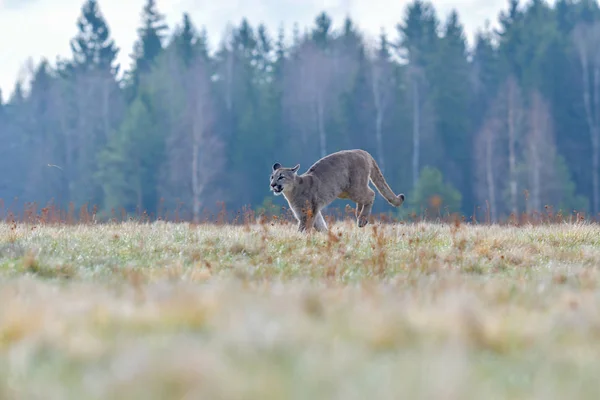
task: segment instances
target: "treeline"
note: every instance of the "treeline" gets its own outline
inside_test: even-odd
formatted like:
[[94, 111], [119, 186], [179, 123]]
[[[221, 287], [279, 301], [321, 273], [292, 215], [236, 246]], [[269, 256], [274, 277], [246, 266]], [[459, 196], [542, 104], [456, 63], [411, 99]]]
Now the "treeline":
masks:
[[[382, 33], [377, 43], [367, 43], [356, 22], [346, 18], [341, 29], [333, 30], [331, 17], [323, 12], [304, 31], [295, 25], [290, 38], [282, 29], [272, 33], [263, 25], [253, 26], [245, 19], [231, 29], [214, 51], [207, 46], [207, 32], [196, 27], [187, 14], [171, 33], [153, 0], [143, 7], [131, 65], [122, 75], [115, 59], [121, 50], [113, 39], [96, 0], [84, 1], [70, 58], [37, 64], [30, 83], [18, 82], [6, 102], [0, 100], [0, 199], [60, 205], [96, 205], [101, 212], [146, 210], [149, 214], [182, 206], [199, 219], [203, 209], [214, 209], [221, 200], [230, 209], [267, 207], [272, 201], [284, 206], [268, 192], [268, 178], [273, 162], [292, 166], [300, 162], [302, 172], [321, 156], [341, 149], [362, 148], [373, 153], [393, 189], [408, 196], [401, 213], [433, 207], [467, 214], [486, 212], [495, 220], [516, 212], [543, 211], [547, 205], [568, 214], [574, 211], [600, 213], [600, 11], [596, 0], [558, 0], [553, 7], [540, 0], [521, 6], [513, 0], [499, 16], [499, 30], [480, 29], [472, 49], [468, 48], [462, 24], [456, 11], [442, 22], [430, 2], [415, 0], [407, 6], [393, 34]], [[390, 211], [386, 203], [378, 196], [374, 211]]]

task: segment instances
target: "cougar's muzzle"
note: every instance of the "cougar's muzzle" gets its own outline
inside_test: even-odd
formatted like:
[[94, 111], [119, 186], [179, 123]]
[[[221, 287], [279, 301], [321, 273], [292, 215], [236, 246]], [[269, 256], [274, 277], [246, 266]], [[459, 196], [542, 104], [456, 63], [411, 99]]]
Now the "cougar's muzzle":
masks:
[[270, 186], [271, 191], [275, 193], [273, 194], [279, 195], [283, 191], [283, 187], [280, 185], [276, 183], [272, 183]]

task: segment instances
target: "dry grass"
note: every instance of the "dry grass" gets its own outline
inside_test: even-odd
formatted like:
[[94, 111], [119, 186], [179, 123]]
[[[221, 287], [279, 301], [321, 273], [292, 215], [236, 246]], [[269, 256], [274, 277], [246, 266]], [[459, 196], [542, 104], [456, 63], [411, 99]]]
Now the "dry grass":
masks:
[[155, 223], [143, 225], [131, 224], [63, 226], [0, 225], [0, 398], [7, 399], [349, 399], [585, 398], [596, 399], [600, 394], [596, 371], [600, 370], [600, 227], [583, 223], [529, 227], [477, 227], [429, 224], [372, 226], [362, 229], [343, 223], [334, 225], [331, 234], [298, 235], [291, 226], [260, 225], [241, 227]]

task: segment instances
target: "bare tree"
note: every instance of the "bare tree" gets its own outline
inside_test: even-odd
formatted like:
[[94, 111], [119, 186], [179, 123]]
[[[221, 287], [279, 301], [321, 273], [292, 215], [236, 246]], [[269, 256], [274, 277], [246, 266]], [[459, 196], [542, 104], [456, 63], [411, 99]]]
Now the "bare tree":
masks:
[[232, 43], [235, 31], [231, 24], [227, 24], [224, 37], [221, 46], [221, 52], [222, 64], [217, 76], [225, 83], [224, 92], [225, 105], [227, 110], [230, 114], [233, 112], [234, 100], [235, 71], [237, 63], [235, 57], [234, 50]]
[[170, 50], [167, 54], [167, 80], [160, 86], [162, 92], [166, 94], [165, 102], [169, 116], [169, 130], [166, 143], [167, 159], [167, 175], [163, 177], [163, 188], [167, 197], [171, 200], [178, 198], [185, 203], [191, 203], [193, 220], [198, 222], [201, 216], [201, 205], [218, 200], [219, 194], [214, 186], [215, 180], [225, 163], [224, 144], [215, 132], [216, 112], [211, 84], [210, 70], [205, 59], [199, 56], [195, 57], [189, 68], [185, 68], [182, 61]]
[[305, 83], [309, 76], [307, 72], [308, 68], [302, 57], [303, 47], [307, 45], [306, 42], [299, 42], [296, 51], [292, 53], [290, 62], [286, 62], [283, 72], [283, 87], [282, 106], [285, 117], [291, 130], [289, 138], [290, 142], [299, 147], [304, 147], [308, 144], [311, 128], [311, 123], [314, 116], [307, 104], [308, 91]]
[[[509, 77], [500, 88], [499, 92], [490, 104], [486, 118], [476, 138], [476, 148], [478, 149], [475, 162], [478, 166], [478, 189], [480, 200], [489, 200], [491, 217], [496, 220], [505, 210], [498, 203], [503, 196], [503, 192], [507, 188], [509, 197], [508, 212], [517, 215], [519, 208], [518, 194], [519, 180], [519, 169], [522, 140], [527, 128], [523, 108], [524, 104], [520, 89], [514, 77]], [[505, 179], [499, 178], [508, 176], [508, 180], [505, 185]]]
[[506, 79], [502, 86], [494, 102], [491, 107], [495, 109], [496, 114], [501, 120], [506, 132], [508, 160], [508, 176], [509, 204], [510, 212], [516, 215], [518, 211], [518, 165], [520, 142], [525, 130], [525, 115], [523, 111], [524, 104], [520, 88], [515, 78], [511, 76]]
[[528, 128], [526, 142], [525, 163], [526, 167], [528, 187], [530, 188], [530, 200], [527, 204], [527, 212], [541, 212], [545, 201], [552, 204], [558, 196], [561, 188], [556, 175], [556, 147], [553, 134], [550, 109], [546, 101], [538, 91], [533, 91], [530, 97], [530, 104], [528, 110]]
[[499, 117], [492, 112], [489, 117], [485, 120], [476, 138], [476, 171], [478, 194], [481, 201], [487, 201], [489, 204], [490, 217], [493, 223], [497, 221], [500, 213], [498, 204], [499, 196], [503, 188], [501, 176], [504, 176], [506, 158], [505, 158], [501, 148], [502, 132], [503, 125]]
[[410, 87], [410, 95], [412, 102], [412, 140], [413, 138], [412, 161], [413, 187], [417, 184], [420, 172], [420, 161], [421, 145], [423, 133], [423, 115], [422, 108], [425, 98], [423, 91], [425, 78], [424, 72], [419, 66], [409, 63], [407, 67], [407, 76]]
[[61, 150], [62, 158], [60, 162], [68, 187], [64, 195], [64, 201], [72, 201], [79, 205], [91, 201], [101, 201], [101, 184], [93, 178], [98, 168], [97, 156], [104, 147], [122, 119], [122, 115], [124, 108], [124, 101], [117, 83], [109, 70], [90, 68], [80, 68], [70, 72], [67, 77], [57, 79], [53, 88], [56, 116], [60, 124], [61, 132], [58, 139], [62, 146]]
[[[282, 107], [290, 126], [295, 132], [290, 135], [291, 142], [296, 142], [300, 148], [311, 151], [309, 144], [314, 138], [316, 130], [318, 134], [319, 118], [319, 113], [322, 109], [322, 103], [318, 105], [318, 87], [315, 81], [315, 67], [318, 67], [318, 60], [314, 60], [319, 56], [318, 50], [314, 44], [306, 38], [299, 44], [296, 52], [292, 56], [294, 61], [287, 63], [284, 72], [284, 83]], [[322, 153], [320, 142], [318, 154]]]
[[377, 158], [381, 170], [385, 172], [385, 164], [383, 147], [383, 125], [384, 119], [393, 95], [394, 87], [392, 65], [390, 61], [382, 54], [376, 54], [370, 64], [370, 70], [371, 86], [375, 110], [375, 131]]
[[186, 118], [190, 120], [191, 150], [192, 154], [191, 171], [191, 190], [194, 222], [198, 222], [200, 217], [200, 207], [203, 201], [207, 196], [207, 191], [221, 170], [224, 164], [224, 149], [223, 144], [213, 132], [215, 113], [211, 98], [211, 85], [208, 68], [203, 59], [196, 58], [189, 71], [189, 79], [190, 87], [187, 93], [187, 101], [188, 105]]
[[517, 215], [517, 206], [518, 202], [517, 197], [518, 194], [517, 189], [516, 149], [517, 141], [522, 120], [522, 110], [521, 93], [515, 78], [511, 76], [506, 83], [507, 120], [509, 165], [509, 181], [511, 205], [511, 212]]
[[343, 91], [347, 90], [352, 80], [348, 78], [354, 73], [356, 65], [353, 58], [339, 49], [334, 47], [323, 49], [310, 40], [305, 38], [293, 56], [293, 62], [286, 63], [286, 68], [284, 72], [284, 93], [283, 104], [284, 112], [290, 123], [298, 132], [303, 146], [308, 146], [311, 140], [316, 139], [318, 146], [318, 153], [321, 158], [328, 153], [328, 139], [327, 124], [330, 120], [332, 114], [338, 109], [340, 96]]
[[[24, 195], [28, 200], [37, 201], [41, 204], [45, 203], [53, 199], [60, 202], [68, 200], [67, 190], [64, 172], [64, 155], [62, 148], [61, 128], [59, 115], [61, 94], [60, 87], [60, 79], [53, 75], [47, 63], [43, 62], [34, 72], [31, 83], [29, 96], [25, 98], [22, 106], [19, 124], [24, 138], [24, 143], [30, 155], [24, 185]], [[59, 168], [50, 168], [49, 164]]]
[[318, 133], [320, 157], [324, 157], [327, 153], [327, 134], [325, 126], [328, 112], [331, 105], [332, 95], [332, 83], [334, 77], [335, 61], [333, 57], [329, 56], [321, 49], [313, 44], [306, 47], [305, 53], [303, 53], [303, 60], [306, 64], [306, 79], [305, 83], [308, 91], [308, 99], [315, 114], [317, 133]]
[[541, 211], [541, 181], [540, 176], [542, 163], [540, 151], [542, 148], [542, 142], [547, 132], [547, 124], [545, 110], [541, 100], [539, 94], [535, 93], [531, 97], [531, 105], [529, 115], [529, 129], [527, 137], [527, 147], [529, 179], [531, 200], [528, 204], [528, 211]]
[[600, 23], [596, 22], [592, 24], [582, 22], [575, 27], [573, 31], [573, 39], [576, 49], [581, 69], [583, 88], [582, 93], [587, 123], [589, 130], [592, 147], [592, 201], [594, 214], [600, 213], [600, 182], [599, 178], [600, 158], [600, 51], [598, 51], [600, 44]]

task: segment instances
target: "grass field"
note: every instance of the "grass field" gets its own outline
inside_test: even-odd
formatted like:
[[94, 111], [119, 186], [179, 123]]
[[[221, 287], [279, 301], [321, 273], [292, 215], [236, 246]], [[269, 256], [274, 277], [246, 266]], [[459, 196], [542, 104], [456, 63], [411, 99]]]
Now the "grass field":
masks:
[[0, 399], [262, 399], [598, 399], [600, 392], [600, 226], [583, 223], [517, 227], [418, 224], [369, 226], [361, 230], [350, 223], [336, 223], [329, 234], [300, 235], [292, 225], [198, 226], [158, 222], [150, 224], [127, 223], [103, 225], [46, 226], [0, 224]]

